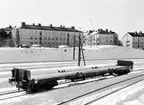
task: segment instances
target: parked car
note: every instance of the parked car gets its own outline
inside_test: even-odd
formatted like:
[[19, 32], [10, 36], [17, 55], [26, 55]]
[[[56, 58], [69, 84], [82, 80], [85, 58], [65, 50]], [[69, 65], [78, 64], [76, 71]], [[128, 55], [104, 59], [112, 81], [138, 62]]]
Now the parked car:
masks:
[[29, 46], [27, 45], [17, 45], [17, 47], [24, 48], [29, 48]]

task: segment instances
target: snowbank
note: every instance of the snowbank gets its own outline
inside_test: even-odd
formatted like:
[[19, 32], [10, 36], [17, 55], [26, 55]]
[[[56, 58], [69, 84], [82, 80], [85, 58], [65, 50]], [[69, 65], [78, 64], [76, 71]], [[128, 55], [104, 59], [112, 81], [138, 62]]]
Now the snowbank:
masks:
[[[67, 61], [72, 61], [73, 59], [73, 48], [0, 48], [0, 63], [6, 63], [23, 62], [44, 62]], [[110, 59], [136, 59], [134, 58], [143, 59], [144, 57], [144, 51], [142, 50], [128, 48], [115, 46], [108, 46], [104, 45], [106, 46], [88, 47], [84, 47], [84, 55], [86, 60], [93, 60]], [[78, 48], [76, 48], [75, 55], [76, 61], [78, 57]]]

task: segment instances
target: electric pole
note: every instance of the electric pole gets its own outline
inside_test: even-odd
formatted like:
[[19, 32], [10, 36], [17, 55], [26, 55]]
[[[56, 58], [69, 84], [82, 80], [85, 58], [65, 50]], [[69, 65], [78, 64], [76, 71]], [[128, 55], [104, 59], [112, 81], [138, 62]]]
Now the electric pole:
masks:
[[75, 60], [75, 41], [76, 43], [75, 38], [76, 37], [74, 33], [74, 37], [73, 41], [74, 39], [73, 44], [73, 60]]
[[41, 46], [42, 44], [42, 32], [40, 32], [39, 43]]
[[81, 35], [79, 33], [79, 44], [78, 57], [78, 66], [80, 66], [81, 58], [81, 53], [82, 51], [82, 56], [84, 64], [84, 67], [86, 65], [85, 61], [84, 54], [81, 41]]

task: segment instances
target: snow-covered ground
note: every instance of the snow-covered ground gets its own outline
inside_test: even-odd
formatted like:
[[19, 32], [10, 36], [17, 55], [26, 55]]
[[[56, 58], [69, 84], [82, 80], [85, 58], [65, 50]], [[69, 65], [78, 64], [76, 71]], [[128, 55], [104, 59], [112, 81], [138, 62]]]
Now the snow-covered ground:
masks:
[[[0, 48], [0, 59], [1, 57], [0, 63], [4, 63], [23, 62], [48, 62], [63, 61], [61, 62], [68, 61], [72, 61], [73, 59], [73, 48]], [[88, 47], [84, 47], [84, 55], [86, 60], [93, 60], [110, 59], [121, 59], [119, 58], [126, 59], [132, 59], [139, 58], [137, 59], [144, 58], [144, 51], [142, 50], [128, 48], [115, 46], [106, 45], [104, 46]], [[76, 47], [75, 58], [76, 58], [75, 62], [77, 60], [78, 56], [78, 51]]]
[[140, 81], [142, 82], [136, 83], [136, 84], [124, 89], [117, 92], [111, 95], [91, 104], [89, 105], [144, 105], [144, 81]]

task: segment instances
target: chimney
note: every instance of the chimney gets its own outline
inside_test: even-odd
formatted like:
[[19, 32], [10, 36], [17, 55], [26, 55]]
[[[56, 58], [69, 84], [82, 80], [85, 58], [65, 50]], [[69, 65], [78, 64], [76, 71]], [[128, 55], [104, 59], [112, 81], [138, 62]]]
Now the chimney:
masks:
[[50, 26], [51, 27], [53, 27], [51, 23]]
[[11, 24], [10, 26], [9, 24], [9, 28], [12, 28]]
[[33, 26], [35, 26], [35, 23], [33, 23]]
[[65, 26], [62, 27], [65, 28]]
[[135, 34], [138, 35], [137, 31], [135, 31]]
[[106, 29], [106, 32], [108, 32], [108, 29]]
[[40, 22], [38, 25], [39, 26], [41, 26]]
[[142, 31], [140, 31], [139, 34], [142, 35]]
[[60, 25], [60, 28], [62, 28], [62, 25]]
[[22, 22], [22, 26], [25, 26], [25, 22]]
[[75, 29], [75, 27], [73, 26], [70, 28]]

